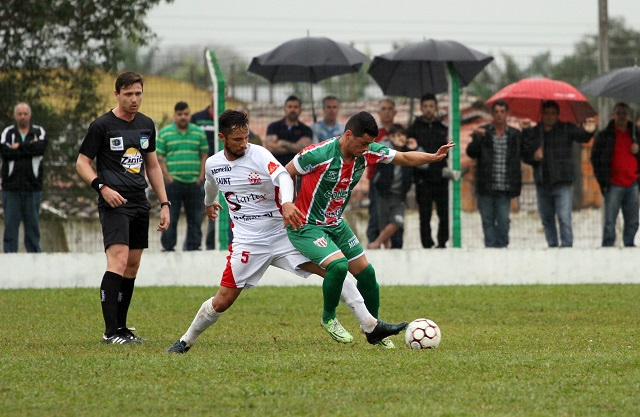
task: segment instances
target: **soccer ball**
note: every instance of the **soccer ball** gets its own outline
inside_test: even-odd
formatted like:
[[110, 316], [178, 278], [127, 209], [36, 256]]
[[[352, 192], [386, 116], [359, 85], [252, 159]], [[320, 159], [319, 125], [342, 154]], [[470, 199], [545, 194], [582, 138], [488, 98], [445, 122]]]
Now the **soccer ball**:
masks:
[[437, 324], [431, 320], [423, 318], [419, 318], [411, 322], [407, 327], [405, 333], [405, 342], [408, 348], [416, 350], [425, 349], [434, 349], [439, 346], [441, 339], [441, 331]]

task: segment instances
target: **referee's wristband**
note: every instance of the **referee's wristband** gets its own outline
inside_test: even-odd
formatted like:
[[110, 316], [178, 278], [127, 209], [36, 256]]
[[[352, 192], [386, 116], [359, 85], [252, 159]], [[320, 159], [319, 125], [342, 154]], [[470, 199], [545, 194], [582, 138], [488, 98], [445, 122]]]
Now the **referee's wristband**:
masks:
[[100, 182], [98, 177], [97, 177], [92, 181], [91, 186], [98, 194], [102, 194], [100, 193], [101, 189], [107, 184], [104, 184]]

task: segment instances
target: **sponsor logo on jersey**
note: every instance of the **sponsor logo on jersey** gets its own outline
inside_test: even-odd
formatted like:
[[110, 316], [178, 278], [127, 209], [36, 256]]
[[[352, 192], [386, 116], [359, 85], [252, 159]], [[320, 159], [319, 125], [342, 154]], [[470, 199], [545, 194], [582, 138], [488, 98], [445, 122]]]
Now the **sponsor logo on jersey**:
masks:
[[256, 173], [250, 173], [248, 177], [248, 180], [251, 185], [260, 185], [262, 182], [260, 175]]
[[248, 202], [260, 203], [266, 200], [266, 194], [259, 194], [249, 193], [248, 195], [240, 196], [233, 192], [225, 192], [225, 198], [228, 204], [231, 211], [237, 211], [241, 209], [243, 203], [250, 203]]
[[250, 221], [255, 220], [262, 217], [273, 217], [273, 213], [271, 212], [267, 212], [269, 213], [250, 215], [234, 215], [231, 217], [235, 220]]
[[351, 181], [350, 178], [343, 178], [340, 180], [340, 184], [344, 186], [348, 185]]
[[359, 242], [358, 238], [355, 236], [354, 236], [348, 240], [349, 249], [350, 248], [352, 248], [356, 246]]
[[124, 167], [127, 172], [131, 173], [136, 174], [140, 173], [143, 160], [142, 154], [140, 152], [137, 148], [128, 148], [122, 156], [120, 164]]
[[124, 149], [124, 145], [123, 138], [121, 137], [116, 137], [114, 138], [110, 138], [110, 149], [113, 151], [123, 151]]
[[140, 147], [143, 149], [147, 149], [149, 146], [149, 137], [147, 136], [141, 136], [140, 139]]
[[337, 177], [337, 172], [335, 171], [328, 171], [326, 174], [326, 178], [330, 180], [335, 180]]
[[231, 167], [229, 166], [223, 166], [225, 167], [215, 168], [211, 169], [211, 174], [214, 175], [221, 172], [231, 172]]
[[319, 247], [327, 247], [328, 245], [326, 238], [322, 237], [313, 241], [314, 244]]
[[280, 166], [279, 164], [273, 162], [269, 162], [268, 167], [268, 171], [270, 175], [274, 173]]
[[230, 199], [236, 194], [232, 192], [226, 192], [224, 196], [228, 204], [229, 210], [233, 211], [237, 211], [241, 208], [241, 204], [237, 204], [233, 201]]
[[365, 166], [364, 164], [357, 164], [359, 165], [355, 166], [354, 171], [355, 172], [362, 170], [364, 170]]
[[216, 177], [215, 180], [218, 185], [230, 185], [230, 177]]
[[342, 200], [346, 199], [349, 193], [348, 190], [329, 190], [324, 193], [324, 197], [327, 199], [338, 200]]
[[324, 210], [323, 213], [324, 217], [328, 219], [333, 219], [337, 218], [341, 215], [342, 209], [342, 207], [339, 207], [334, 210]]

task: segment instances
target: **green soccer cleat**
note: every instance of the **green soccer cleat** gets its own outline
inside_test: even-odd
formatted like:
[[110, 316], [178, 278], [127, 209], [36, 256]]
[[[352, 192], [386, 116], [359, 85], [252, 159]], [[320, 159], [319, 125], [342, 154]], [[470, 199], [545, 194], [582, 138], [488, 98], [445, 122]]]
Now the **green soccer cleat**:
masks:
[[394, 343], [387, 337], [374, 344], [377, 346], [383, 349], [395, 349], [395, 347]]
[[343, 343], [352, 343], [353, 339], [352, 335], [341, 325], [337, 318], [329, 320], [326, 324], [321, 320], [321, 326], [329, 333], [332, 338], [338, 342]]

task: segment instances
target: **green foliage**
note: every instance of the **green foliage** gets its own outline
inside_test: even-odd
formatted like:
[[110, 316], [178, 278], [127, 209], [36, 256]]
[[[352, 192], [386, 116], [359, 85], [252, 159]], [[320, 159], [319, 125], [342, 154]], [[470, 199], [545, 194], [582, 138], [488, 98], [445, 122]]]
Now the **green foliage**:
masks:
[[121, 52], [120, 58], [117, 65], [118, 70], [123, 71], [125, 70], [132, 71], [142, 74], [148, 74], [153, 72], [156, 56], [159, 49], [157, 45], [149, 46], [147, 50], [143, 51], [140, 45], [128, 39], [122, 39], [117, 42], [118, 47]]
[[263, 78], [254, 76], [246, 71], [248, 64], [247, 60], [243, 58], [232, 48], [220, 45], [214, 45], [212, 46], [194, 46], [187, 48], [182, 48], [168, 53], [162, 57], [162, 62], [155, 60], [152, 73], [176, 80], [189, 82], [202, 87], [210, 87], [211, 82], [209, 77], [204, 58], [204, 52], [209, 49], [214, 50], [219, 63], [220, 63], [228, 85], [241, 85], [252, 84], [256, 82], [266, 85], [269, 84]]
[[[563, 58], [555, 64], [552, 60], [550, 52], [543, 53], [536, 56], [525, 66], [518, 65], [514, 58], [506, 53], [502, 55], [504, 63], [499, 65], [494, 61], [480, 73], [470, 85], [470, 91], [485, 100], [500, 89], [523, 78], [530, 77], [546, 77], [567, 82], [572, 85], [577, 86], [598, 74], [598, 56], [597, 35], [584, 35], [582, 40], [575, 44], [573, 54]], [[610, 69], [636, 65], [640, 62], [640, 32], [627, 27], [623, 18], [609, 20]]]
[[[29, 102], [33, 109], [33, 122], [44, 126], [51, 141], [51, 147], [45, 160], [49, 183], [60, 182], [71, 185], [76, 182], [74, 166], [78, 144], [89, 121], [96, 117], [103, 106], [96, 92], [97, 70], [115, 70], [124, 53], [120, 38], [135, 44], [146, 44], [153, 35], [143, 21], [147, 11], [162, 0], [124, 0], [116, 2], [101, 0], [92, 1], [70, 0], [53, 1], [17, 0], [5, 0], [2, 7], [3, 16], [0, 20], [0, 89], [0, 125], [4, 126], [13, 123], [13, 107], [20, 101]], [[47, 166], [61, 167], [52, 173]]]
[[322, 302], [320, 287], [260, 287], [242, 294], [237, 303], [213, 327], [206, 331], [187, 355], [166, 355], [165, 350], [184, 332], [203, 301], [216, 291], [205, 287], [137, 287], [128, 321], [149, 341], [140, 346], [105, 346], [99, 342], [103, 328], [97, 289], [0, 290], [0, 306], [2, 349], [0, 367], [5, 383], [1, 389], [2, 415], [106, 416], [111, 415], [160, 416], [170, 415], [281, 416], [361, 415], [368, 416], [636, 416], [640, 407], [640, 346], [637, 339], [640, 285], [556, 285], [550, 286], [381, 287], [382, 317], [390, 321], [428, 316], [440, 325], [444, 336], [439, 350], [411, 351], [404, 347], [400, 336], [392, 337], [398, 349], [388, 352], [367, 344], [352, 316], [340, 305], [338, 315], [357, 340], [351, 346], [334, 343], [318, 324]]

